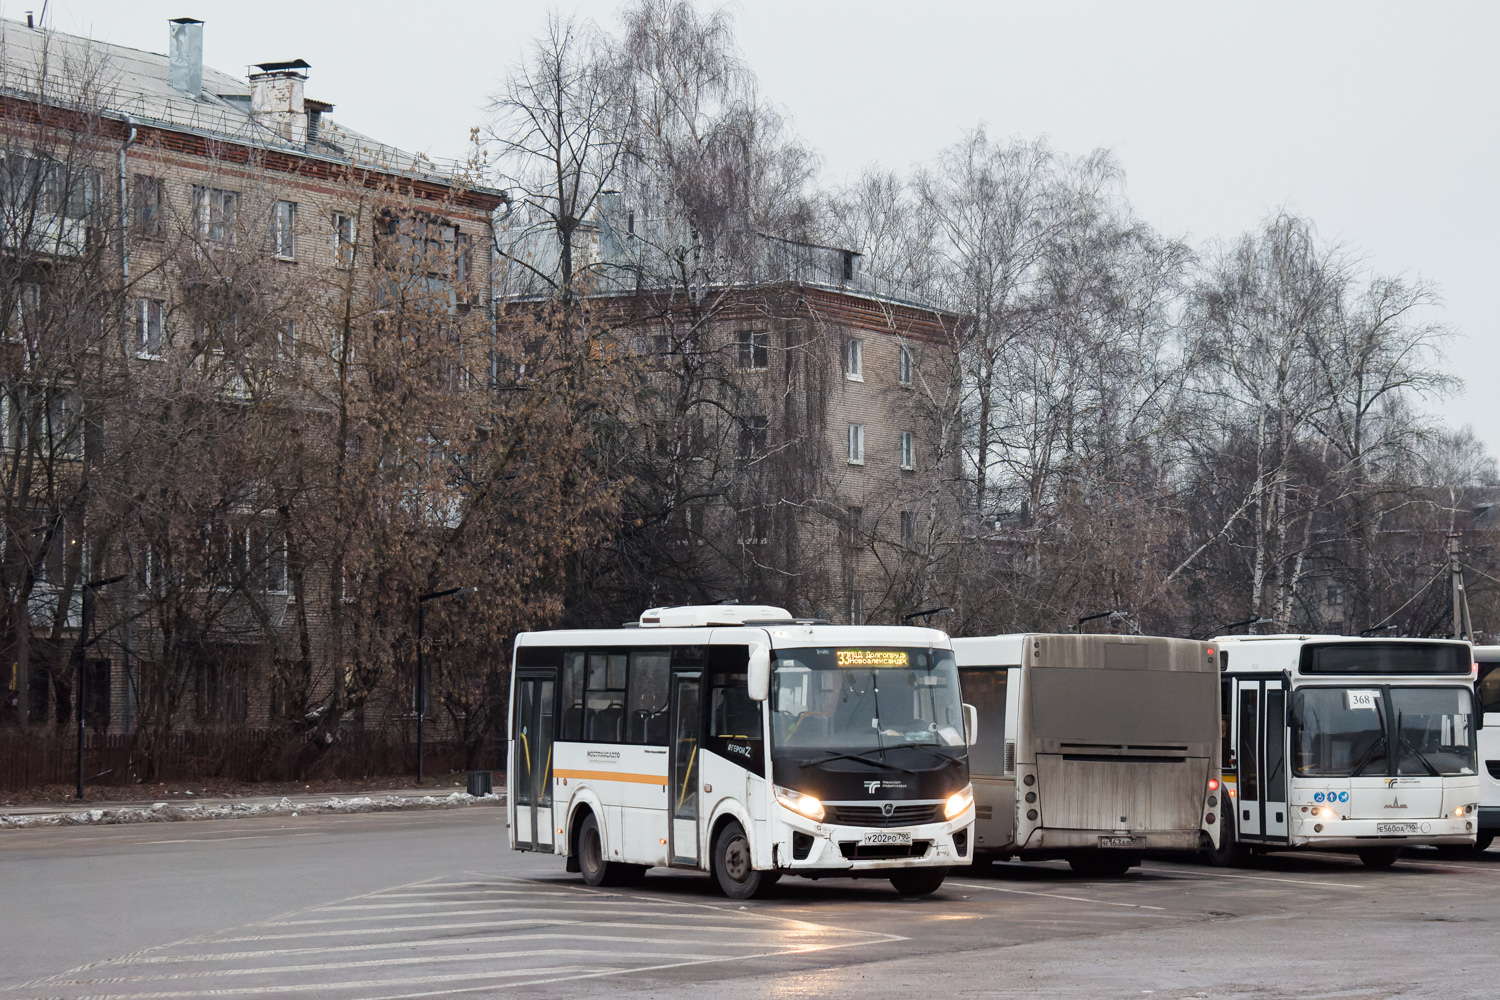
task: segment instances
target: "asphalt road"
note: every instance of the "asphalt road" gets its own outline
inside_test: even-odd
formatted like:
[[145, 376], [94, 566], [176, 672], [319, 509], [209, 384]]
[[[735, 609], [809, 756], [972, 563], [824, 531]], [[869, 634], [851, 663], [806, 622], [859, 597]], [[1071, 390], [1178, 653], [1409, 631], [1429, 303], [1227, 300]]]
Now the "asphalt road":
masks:
[[989, 875], [958, 871], [933, 898], [901, 901], [884, 882], [783, 880], [767, 898], [740, 905], [723, 899], [703, 876], [654, 872], [639, 889], [593, 891], [562, 871], [561, 859], [508, 852], [498, 809], [0, 832], [0, 998], [165, 998], [259, 996], [354, 998], [493, 996], [707, 1000], [951, 996], [1082, 998], [1284, 998], [1493, 997], [1500, 994], [1500, 949], [1492, 936], [1500, 919], [1500, 851], [1470, 861], [1411, 856], [1387, 872], [1366, 872], [1352, 857], [1276, 855], [1253, 868], [1224, 871], [1190, 863], [1154, 862], [1120, 880], [1090, 880], [1055, 864], [1001, 866]]

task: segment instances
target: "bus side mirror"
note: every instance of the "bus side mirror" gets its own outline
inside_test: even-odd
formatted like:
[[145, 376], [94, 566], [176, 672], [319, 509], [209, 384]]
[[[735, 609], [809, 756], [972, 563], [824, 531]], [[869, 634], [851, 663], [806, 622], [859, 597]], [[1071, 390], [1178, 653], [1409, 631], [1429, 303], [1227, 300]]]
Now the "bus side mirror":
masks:
[[770, 677], [770, 649], [762, 645], [755, 645], [750, 648], [747, 670], [748, 693], [751, 701], [762, 702], [768, 698]]
[[978, 735], [978, 714], [977, 709], [973, 704], [963, 703], [963, 709], [968, 745], [972, 746], [977, 743]]

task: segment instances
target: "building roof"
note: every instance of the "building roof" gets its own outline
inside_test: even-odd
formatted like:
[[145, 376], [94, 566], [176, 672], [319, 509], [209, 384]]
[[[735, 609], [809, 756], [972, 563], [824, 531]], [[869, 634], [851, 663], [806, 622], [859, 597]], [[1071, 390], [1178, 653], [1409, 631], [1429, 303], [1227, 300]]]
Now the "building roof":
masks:
[[[229, 140], [261, 148], [280, 150], [447, 184], [460, 183], [471, 190], [500, 193], [479, 183], [462, 162], [437, 160], [382, 143], [322, 115], [315, 138], [301, 144], [284, 138], [251, 115], [251, 83], [205, 64], [202, 68], [202, 94], [198, 99], [171, 87], [169, 56], [46, 29], [27, 27], [26, 22], [0, 18], [0, 95], [69, 107], [95, 107], [108, 117], [130, 117], [135, 123]], [[261, 67], [307, 67], [306, 63], [296, 60]], [[333, 105], [309, 100], [309, 108], [322, 113]]]

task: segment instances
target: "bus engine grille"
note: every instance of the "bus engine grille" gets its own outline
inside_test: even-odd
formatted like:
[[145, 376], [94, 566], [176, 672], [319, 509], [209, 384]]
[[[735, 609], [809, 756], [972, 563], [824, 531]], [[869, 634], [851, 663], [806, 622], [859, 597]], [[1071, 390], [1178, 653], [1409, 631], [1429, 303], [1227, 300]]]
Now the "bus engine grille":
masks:
[[831, 822], [841, 825], [872, 827], [897, 827], [937, 821], [939, 804], [896, 804], [889, 816], [885, 815], [882, 807], [877, 805], [837, 805], [832, 808]]

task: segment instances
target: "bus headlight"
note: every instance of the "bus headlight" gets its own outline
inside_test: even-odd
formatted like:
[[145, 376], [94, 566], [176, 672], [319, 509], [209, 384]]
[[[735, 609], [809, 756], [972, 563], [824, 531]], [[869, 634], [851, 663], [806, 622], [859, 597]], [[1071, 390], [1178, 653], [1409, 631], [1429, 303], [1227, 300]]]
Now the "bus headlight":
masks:
[[821, 822], [826, 814], [821, 802], [817, 797], [791, 789], [773, 785], [777, 801], [783, 806], [816, 822]]
[[974, 800], [972, 786], [970, 785], [949, 797], [944, 806], [944, 814], [946, 819], [951, 820], [960, 815], [972, 805]]

